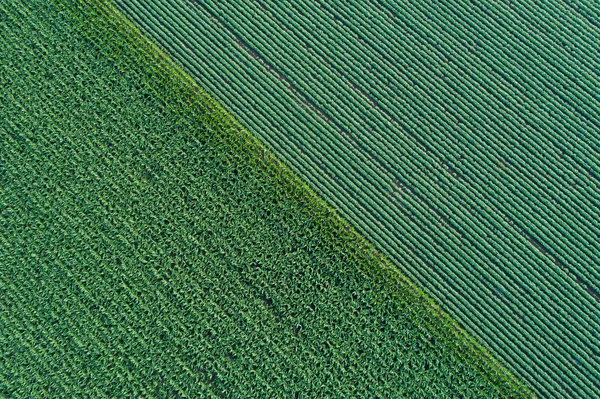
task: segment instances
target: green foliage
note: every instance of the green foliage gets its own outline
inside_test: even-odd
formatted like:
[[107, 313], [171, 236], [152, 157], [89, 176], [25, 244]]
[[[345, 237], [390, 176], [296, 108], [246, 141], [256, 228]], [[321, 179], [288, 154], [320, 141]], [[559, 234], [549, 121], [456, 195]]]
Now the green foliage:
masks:
[[393, 397], [525, 397], [529, 392], [368, 244], [342, 219], [107, 3], [1, 0], [0, 5], [0, 88], [0, 394], [12, 397]]
[[434, 296], [436, 300], [545, 398], [600, 397], [600, 196], [600, 29], [600, 9], [595, 1], [476, 1], [468, 0], [364, 1], [114, 0], [129, 17], [163, 47], [316, 190], [402, 270]]

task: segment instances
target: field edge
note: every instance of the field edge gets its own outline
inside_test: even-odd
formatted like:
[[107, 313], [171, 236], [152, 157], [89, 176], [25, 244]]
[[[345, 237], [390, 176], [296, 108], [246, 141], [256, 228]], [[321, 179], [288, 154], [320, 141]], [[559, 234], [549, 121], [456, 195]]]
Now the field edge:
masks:
[[[175, 61], [157, 44], [150, 39], [109, 0], [93, 0], [89, 2], [71, 2], [67, 0], [54, 0], [61, 10], [69, 14], [78, 24], [82, 32], [97, 41], [97, 45], [105, 55], [118, 63], [120, 52], [115, 50], [126, 48], [136, 56], [154, 79], [146, 84], [165, 102], [180, 102], [184, 97], [186, 105], [196, 108], [200, 105], [209, 112], [199, 112], [199, 116], [213, 129], [229, 133], [207, 138], [218, 144], [244, 151], [257, 168], [265, 168], [289, 190], [281, 195], [291, 194], [305, 201], [315, 218], [321, 223], [320, 228], [336, 246], [342, 245], [355, 256], [364, 267], [362, 271], [367, 276], [395, 287], [394, 293], [399, 301], [417, 303], [427, 311], [431, 317], [422, 321], [428, 328], [439, 333], [453, 349], [461, 360], [470, 364], [485, 378], [499, 388], [501, 394], [507, 397], [535, 397], [534, 393], [515, 372], [495, 356], [461, 326], [421, 287], [412, 282], [368, 241], [323, 198], [288, 166], [276, 156], [271, 149], [237, 121], [230, 112], [207, 92]], [[115, 43], [115, 39], [123, 40]]]

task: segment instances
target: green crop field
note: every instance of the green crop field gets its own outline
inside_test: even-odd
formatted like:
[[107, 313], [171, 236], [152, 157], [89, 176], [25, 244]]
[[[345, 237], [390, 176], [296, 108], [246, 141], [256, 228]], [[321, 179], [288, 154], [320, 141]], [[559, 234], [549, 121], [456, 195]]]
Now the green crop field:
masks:
[[98, 1], [0, 0], [0, 343], [0, 397], [193, 397], [288, 397], [292, 398], [363, 397], [491, 398], [532, 396], [529, 390], [411, 283], [331, 208], [134, 27], [111, 4]]
[[538, 1], [410, 0], [321, 1], [239, 0], [115, 0], [119, 8], [184, 66], [191, 75], [369, 239], [400, 269], [431, 293], [446, 310], [529, 383], [540, 396], [559, 398], [600, 398], [600, 96], [600, 7], [597, 1], [556, 0]]

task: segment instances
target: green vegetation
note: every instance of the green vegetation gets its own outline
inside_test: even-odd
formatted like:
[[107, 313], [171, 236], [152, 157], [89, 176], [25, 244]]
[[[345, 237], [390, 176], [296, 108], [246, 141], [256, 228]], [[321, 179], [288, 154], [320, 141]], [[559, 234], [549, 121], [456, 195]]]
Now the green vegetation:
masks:
[[420, 291], [399, 274], [343, 220], [117, 12], [105, 3], [0, 0], [0, 349], [0, 395], [11, 397], [354, 397], [525, 397], [531, 394]]
[[271, 0], [114, 0], [120, 8], [188, 70], [194, 78], [254, 132], [400, 269], [434, 296], [438, 303], [529, 383], [542, 397], [567, 398], [600, 397], [600, 96], [600, 6], [594, 1], [364, 0], [345, 1]]

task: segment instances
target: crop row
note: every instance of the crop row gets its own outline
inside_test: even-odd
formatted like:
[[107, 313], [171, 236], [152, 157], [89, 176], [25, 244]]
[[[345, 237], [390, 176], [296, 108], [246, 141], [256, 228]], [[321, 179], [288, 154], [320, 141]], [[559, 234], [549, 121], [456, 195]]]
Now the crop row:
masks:
[[35, 1], [24, 3], [2, 0], [0, 4], [0, 29], [7, 34], [0, 52], [12, 60], [0, 73], [3, 107], [0, 112], [0, 157], [2, 161], [0, 203], [0, 341], [6, 349], [0, 368], [0, 392], [9, 396], [220, 396], [228, 394], [267, 396], [350, 396], [358, 391], [425, 397], [501, 397], [520, 389], [501, 368], [439, 312], [421, 292], [385, 268], [369, 246], [349, 233], [350, 227], [331, 215], [324, 204], [282, 168], [260, 162], [255, 141], [239, 139], [240, 127], [209, 111], [215, 105], [174, 78], [173, 71], [151, 61], [150, 49], [105, 2]]
[[544, 394], [566, 395], [569, 389], [589, 395], [600, 382], [593, 331], [599, 328], [598, 301], [591, 293], [599, 290], [598, 227], [590, 216], [598, 213], [597, 191], [600, 161], [595, 143], [599, 126], [597, 42], [593, 28], [576, 14], [526, 3], [508, 8], [501, 4], [481, 9], [462, 1], [433, 8], [424, 1], [401, 5], [394, 2], [326, 4], [265, 2], [206, 2], [202, 7], [181, 1], [138, 2], [121, 0], [119, 6], [174, 56], [296, 170], [446, 306]]

